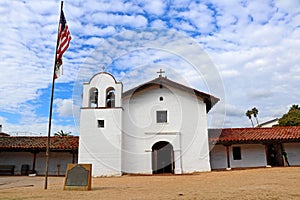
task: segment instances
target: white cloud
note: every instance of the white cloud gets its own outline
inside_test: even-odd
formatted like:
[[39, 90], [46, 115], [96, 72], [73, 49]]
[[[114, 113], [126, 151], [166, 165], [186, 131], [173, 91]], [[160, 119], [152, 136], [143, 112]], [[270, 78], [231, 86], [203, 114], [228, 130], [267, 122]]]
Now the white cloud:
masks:
[[88, 45], [96, 46], [100, 43], [102, 43], [104, 39], [102, 38], [96, 37], [92, 37], [90, 38], [86, 40], [85, 39], [85, 44]]
[[220, 73], [223, 78], [234, 77], [239, 75], [239, 72], [236, 70], [222, 70]]
[[[70, 120], [72, 105], [70, 101], [72, 89], [69, 84], [84, 76], [77, 72], [86, 74], [88, 78], [94, 73], [100, 71], [103, 65], [109, 64], [118, 58], [118, 69], [111, 66], [106, 70], [112, 70], [118, 78], [123, 78], [127, 88], [133, 87], [137, 84], [156, 76], [156, 69], [148, 69], [140, 78], [130, 82], [128, 75], [132, 69], [143, 69], [153, 63], [155, 67], [166, 66], [170, 78], [185, 80], [189, 84], [205, 90], [205, 80], [212, 80], [211, 74], [206, 73], [198, 74], [182, 60], [183, 56], [172, 54], [172, 52], [153, 51], [127, 52], [145, 42], [147, 47], [163, 46], [188, 57], [184, 52], [192, 56], [196, 54], [193, 47], [183, 46], [187, 41], [179, 37], [177, 42], [173, 43], [174, 38], [169, 37], [163, 32], [136, 32], [136, 29], [151, 27], [180, 31], [184, 35], [193, 38], [197, 44], [201, 44], [215, 64], [216, 71], [220, 72], [226, 93], [226, 103], [233, 105], [242, 110], [255, 105], [260, 108], [260, 114], [263, 119], [281, 116], [286, 110], [286, 105], [298, 103], [300, 97], [298, 92], [300, 60], [298, 55], [300, 43], [300, 16], [299, 12], [300, 2], [292, 0], [262, 1], [230, 1], [208, 0], [199, 2], [182, 0], [172, 2], [156, 1], [136, 1], [116, 2], [112, 3], [108, 1], [72, 1], [64, 3], [64, 10], [72, 36], [70, 47], [64, 55], [63, 61], [64, 75], [55, 81], [58, 86], [65, 84], [69, 85], [66, 91], [60, 91], [56, 88], [55, 102], [57, 114], [66, 117], [54, 118], [54, 128], [73, 132]], [[10, 130], [26, 129], [35, 133], [44, 132], [47, 126], [48, 96], [52, 74], [59, 13], [59, 2], [53, 1], [0, 1], [0, 33], [1, 70], [0, 77], [0, 118]], [[237, 126], [250, 125], [246, 119], [229, 115], [224, 125], [229, 126], [233, 125]], [[127, 30], [122, 41], [111, 37]], [[201, 69], [205, 71], [211, 65], [204, 63]], [[88, 66], [84, 72], [78, 70], [84, 65]], [[16, 115], [19, 120], [13, 120], [9, 115]], [[290, 97], [282, 99], [282, 95]], [[129, 70], [129, 73], [119, 70]], [[135, 38], [144, 38], [142, 41]], [[98, 52], [102, 49], [107, 52]], [[176, 74], [182, 75], [181, 79]]]
[[68, 117], [73, 115], [73, 107], [72, 109], [73, 104], [73, 100], [71, 99], [55, 99], [54, 102], [55, 107], [56, 105], [56, 109], [55, 109], [59, 116], [64, 117]]
[[199, 32], [202, 33], [206, 34], [212, 31], [214, 31], [214, 26], [213, 21], [214, 23], [213, 12], [204, 4], [202, 4], [193, 2], [189, 5], [188, 10], [187, 10], [180, 12], [180, 10], [177, 14], [176, 12], [177, 16], [182, 17], [190, 22], [195, 26], [196, 26]]
[[273, 95], [271, 91], [266, 89], [252, 89], [251, 91], [250, 89], [249, 96], [251, 98], [259, 99], [263, 100], [263, 99], [272, 97], [272, 95]]
[[239, 108], [238, 105], [234, 105], [229, 103], [227, 104], [225, 104], [226, 115], [227, 117], [231, 116], [238, 117], [244, 117], [245, 112], [244, 109], [243, 110], [240, 106]]
[[154, 21], [151, 23], [151, 26], [154, 28], [166, 28], [166, 23], [163, 21], [159, 19]]
[[100, 12], [94, 13], [89, 17], [98, 24], [104, 25], [123, 26], [130, 26], [134, 28], [143, 27], [147, 25], [148, 21], [145, 17], [139, 14], [135, 15], [118, 14], [114, 14]]
[[279, 10], [283, 10], [281, 11], [292, 14], [299, 12], [300, 3], [299, 1], [289, 0], [279, 0], [275, 1], [276, 8], [277, 7], [281, 9]]
[[165, 10], [165, 5], [164, 1], [158, 0], [154, 0], [150, 1], [144, 2], [144, 6], [142, 7], [146, 10], [145, 11], [151, 14], [154, 14], [159, 16], [163, 14], [164, 14]]
[[81, 34], [85, 36], [85, 37], [89, 36], [93, 36], [102, 37], [113, 34], [116, 32], [115, 28], [113, 26], [109, 26], [104, 28], [101, 28], [97, 26], [90, 24], [86, 24], [88, 25], [82, 26], [80, 28]]

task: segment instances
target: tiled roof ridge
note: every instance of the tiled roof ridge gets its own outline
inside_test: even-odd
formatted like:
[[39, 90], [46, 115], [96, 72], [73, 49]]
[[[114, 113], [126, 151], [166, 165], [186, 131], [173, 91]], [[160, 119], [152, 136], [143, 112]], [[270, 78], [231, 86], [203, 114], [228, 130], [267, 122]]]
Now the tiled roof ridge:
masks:
[[222, 143], [226, 143], [231, 142], [231, 143], [238, 142], [266, 142], [274, 140], [289, 141], [293, 141], [300, 142], [300, 126], [290, 126], [286, 127], [265, 127], [259, 128], [261, 127], [251, 128], [236, 128], [214, 129], [210, 129], [209, 132], [209, 140], [212, 142]]
[[[0, 137], [0, 149], [16, 149], [35, 150], [42, 150], [46, 148], [47, 144], [47, 136], [11, 136], [9, 137]], [[79, 136], [51, 136], [50, 139], [50, 149], [53, 150], [78, 150], [79, 140]]]
[[300, 130], [300, 126], [275, 126], [271, 127], [239, 127], [223, 128], [208, 128], [211, 130], [218, 130], [222, 129], [220, 130], [233, 129], [275, 129], [273, 128], [278, 129], [276, 128], [280, 129], [284, 129], [291, 128], [297, 129], [299, 128]]
[[[8, 136], [11, 138], [46, 138], [49, 136]], [[50, 136], [50, 138], [76, 138], [80, 136], [78, 136]]]

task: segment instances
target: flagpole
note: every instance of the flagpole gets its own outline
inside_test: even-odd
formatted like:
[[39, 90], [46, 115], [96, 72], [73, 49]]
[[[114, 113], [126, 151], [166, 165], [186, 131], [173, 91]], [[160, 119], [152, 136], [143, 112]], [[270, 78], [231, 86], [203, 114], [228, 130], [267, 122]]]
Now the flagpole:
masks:
[[50, 103], [49, 115], [48, 128], [48, 133], [46, 151], [46, 166], [45, 179], [45, 183], [44, 188], [46, 191], [48, 184], [48, 176], [49, 160], [50, 142], [51, 129], [52, 113], [53, 102], [55, 81], [55, 72], [57, 61], [57, 50], [59, 42], [60, 21], [60, 20], [63, 7], [63, 1], [61, 1], [61, 7], [59, 21], [57, 39], [57, 41], [55, 53], [55, 60], [53, 69], [52, 84], [51, 94]]

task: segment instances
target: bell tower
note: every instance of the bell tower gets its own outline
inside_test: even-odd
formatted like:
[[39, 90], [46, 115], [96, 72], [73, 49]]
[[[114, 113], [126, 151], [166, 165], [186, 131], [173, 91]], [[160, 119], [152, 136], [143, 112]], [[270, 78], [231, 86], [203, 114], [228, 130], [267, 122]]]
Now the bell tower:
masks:
[[101, 176], [105, 175], [109, 176], [116, 175], [121, 175], [121, 162], [122, 114], [123, 110], [122, 105], [122, 93], [123, 87], [121, 82], [117, 82], [113, 76], [106, 72], [102, 72], [93, 76], [88, 83], [84, 83], [83, 88], [83, 95], [81, 112], [80, 117], [80, 132], [79, 155], [79, 163], [83, 163], [92, 164], [92, 176]]

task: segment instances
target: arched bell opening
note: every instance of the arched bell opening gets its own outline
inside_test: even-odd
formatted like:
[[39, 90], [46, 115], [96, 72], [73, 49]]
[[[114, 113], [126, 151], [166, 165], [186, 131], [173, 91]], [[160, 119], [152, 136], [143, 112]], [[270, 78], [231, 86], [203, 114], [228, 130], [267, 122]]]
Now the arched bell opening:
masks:
[[98, 89], [96, 88], [91, 88], [89, 92], [89, 107], [98, 107]]
[[108, 88], [106, 91], [106, 107], [109, 108], [114, 108], [115, 106], [115, 89], [113, 88]]

